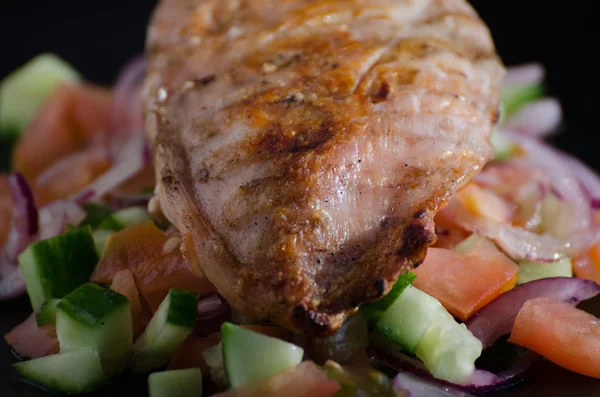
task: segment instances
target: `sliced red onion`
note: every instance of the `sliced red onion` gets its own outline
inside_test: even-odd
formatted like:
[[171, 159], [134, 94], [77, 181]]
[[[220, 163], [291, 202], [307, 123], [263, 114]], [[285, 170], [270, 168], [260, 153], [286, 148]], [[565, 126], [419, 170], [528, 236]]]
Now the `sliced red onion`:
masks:
[[405, 391], [409, 397], [472, 397], [473, 395], [469, 393], [447, 386], [441, 384], [437, 382], [428, 381], [416, 375], [409, 372], [399, 372], [394, 378], [393, 382], [394, 388], [398, 391]]
[[225, 299], [216, 294], [203, 298], [202, 297], [198, 303], [198, 314], [193, 334], [204, 337], [220, 331], [223, 322], [230, 320], [231, 316], [230, 308]]
[[458, 225], [474, 233], [480, 234], [491, 239], [508, 255], [515, 260], [529, 260], [537, 262], [553, 262], [567, 255], [569, 251], [569, 245], [554, 236], [546, 235], [541, 235], [527, 231], [520, 227], [513, 226], [509, 224], [502, 224], [474, 215], [468, 210], [462, 207], [457, 200], [451, 200], [448, 206], [442, 211]]
[[197, 307], [197, 315], [199, 319], [203, 319], [210, 318], [214, 317], [224, 310], [225, 306], [219, 296], [215, 294], [199, 300]]
[[527, 300], [542, 297], [549, 297], [577, 305], [581, 301], [592, 298], [600, 293], [600, 286], [593, 281], [566, 277], [542, 279], [523, 284], [503, 294], [486, 306], [465, 323], [467, 327], [482, 343], [484, 348], [492, 345], [501, 337], [511, 332], [514, 322], [519, 311]]
[[600, 203], [600, 176], [589, 167], [579, 160], [564, 153], [560, 152], [557, 153], [567, 166], [572, 174], [582, 183], [584, 191], [591, 199], [593, 207], [595, 202]]
[[416, 359], [394, 351], [393, 355], [387, 354], [383, 354], [385, 362], [390, 367], [403, 373], [409, 372], [432, 387], [440, 388], [443, 390], [449, 390], [456, 393], [461, 392], [487, 392], [511, 386], [521, 382], [533, 374], [537, 369], [543, 358], [535, 352], [527, 351], [507, 369], [496, 374], [487, 371], [476, 369], [468, 385], [456, 385], [434, 378], [425, 367], [422, 362]]
[[542, 138], [556, 131], [562, 119], [562, 109], [559, 101], [553, 98], [547, 98], [535, 101], [526, 105], [513, 115], [504, 123], [503, 128], [509, 129], [518, 133], [529, 136], [538, 138]]
[[535, 84], [541, 84], [545, 78], [545, 69], [541, 64], [535, 63], [527, 63], [529, 64], [517, 65], [509, 67], [505, 76], [503, 84], [506, 86], [513, 86]]
[[57, 200], [41, 208], [39, 212], [40, 224], [40, 239], [45, 239], [57, 236], [63, 233], [66, 229], [67, 225], [77, 226], [86, 218], [86, 212], [78, 205], [74, 202], [69, 200]]

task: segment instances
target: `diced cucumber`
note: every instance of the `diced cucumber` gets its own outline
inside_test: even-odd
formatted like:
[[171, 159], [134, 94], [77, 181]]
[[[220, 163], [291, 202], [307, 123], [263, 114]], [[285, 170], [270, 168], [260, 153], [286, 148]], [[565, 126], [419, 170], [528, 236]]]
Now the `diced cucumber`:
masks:
[[544, 278], [559, 277], [573, 277], [572, 266], [571, 260], [568, 258], [563, 258], [558, 261], [550, 263], [539, 263], [528, 261], [523, 261], [519, 263], [519, 270], [517, 284], [521, 284]]
[[70, 66], [55, 55], [47, 53], [37, 56], [5, 78], [0, 85], [0, 135], [20, 134], [26, 128], [42, 105], [52, 93], [60, 82], [75, 82], [80, 80], [78, 73]]
[[448, 312], [436, 318], [417, 346], [415, 352], [417, 357], [421, 359], [434, 377], [456, 384], [467, 384], [474, 373], [475, 367], [475, 360], [481, 355], [483, 347], [481, 341], [474, 337], [464, 324], [458, 324]]
[[93, 391], [102, 386], [109, 383], [102, 369], [100, 359], [98, 353], [92, 349], [82, 349], [17, 363], [12, 365], [22, 378], [51, 391], [70, 394], [80, 394]]
[[198, 294], [176, 288], [172, 288], [167, 295], [152, 318], [145, 331], [137, 340], [134, 347], [135, 353], [134, 372], [147, 372], [159, 368], [168, 363], [179, 347], [187, 337], [195, 325], [197, 310]]
[[36, 314], [36, 322], [39, 327], [50, 325], [54, 325], [56, 322], [56, 306], [61, 299], [49, 299], [44, 302], [41, 306], [39, 310]]
[[151, 220], [151, 218], [146, 209], [139, 207], [132, 207], [130, 208], [126, 208], [116, 212], [104, 219], [98, 226], [101, 229], [119, 231], [132, 225], [144, 223]]
[[401, 293], [409, 286], [410, 286], [416, 277], [415, 273], [409, 272], [399, 277], [388, 294], [380, 300], [366, 303], [361, 306], [361, 310], [367, 323], [370, 327], [374, 326], [377, 321], [382, 317], [385, 312], [396, 300]]
[[495, 151], [494, 161], [502, 161], [507, 159], [511, 157], [515, 152], [515, 146], [499, 129], [493, 129], [491, 136], [491, 142], [493, 147]]
[[228, 323], [224, 323], [221, 329], [223, 348], [223, 354], [225, 370], [230, 383], [230, 387], [234, 388], [259, 381], [270, 377], [283, 370], [297, 365], [302, 361], [304, 353], [303, 349], [293, 344], [271, 337]]
[[114, 232], [110, 230], [106, 230], [98, 229], [93, 232], [93, 238], [95, 247], [99, 257], [103, 257], [102, 256], [106, 242], [108, 239]]
[[202, 397], [202, 374], [199, 368], [175, 370], [154, 373], [150, 375], [148, 379], [149, 397]]
[[524, 85], [511, 86], [503, 88], [501, 95], [501, 100], [506, 119], [508, 118], [519, 110], [524, 105], [544, 95], [544, 89], [543, 85], [537, 84], [526, 84]]
[[124, 296], [114, 291], [92, 283], [86, 283], [62, 299], [57, 305], [56, 330], [61, 352], [69, 351], [84, 348], [93, 348], [99, 353], [104, 371], [110, 376], [120, 373], [127, 367], [133, 346], [131, 307], [129, 300]]
[[222, 388], [227, 388], [229, 384], [229, 381], [224, 367], [222, 342], [220, 342], [214, 346], [203, 351], [203, 356], [206, 363], [210, 369], [210, 379], [218, 386]]
[[484, 237], [478, 234], [474, 233], [453, 248], [452, 250], [462, 255], [465, 255], [472, 251], [475, 247]]
[[19, 262], [23, 272], [27, 290], [32, 305], [35, 310], [47, 299], [62, 298], [84, 283], [88, 281], [98, 261], [98, 256], [92, 235], [91, 228], [88, 226], [68, 231], [56, 237], [32, 243], [19, 257]]
[[448, 314], [439, 301], [431, 296], [411, 286], [409, 286], [397, 299], [389, 308], [384, 315], [376, 324], [376, 330], [407, 352], [413, 354], [417, 346], [429, 328], [437, 318]]
[[91, 202], [83, 205], [83, 209], [85, 210], [86, 214], [86, 218], [82, 221], [81, 226], [89, 225], [94, 229], [98, 227], [102, 222], [112, 214], [112, 210], [104, 204], [100, 203]]

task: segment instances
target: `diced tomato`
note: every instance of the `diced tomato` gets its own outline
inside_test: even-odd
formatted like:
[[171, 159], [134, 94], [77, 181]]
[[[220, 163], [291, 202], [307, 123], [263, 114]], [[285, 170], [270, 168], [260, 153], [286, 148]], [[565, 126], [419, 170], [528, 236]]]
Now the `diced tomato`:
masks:
[[573, 260], [573, 271], [575, 276], [581, 278], [591, 280], [600, 283], [600, 242], [591, 247], [584, 253]]
[[168, 368], [170, 370], [196, 368], [200, 368], [204, 376], [206, 376], [210, 373], [210, 369], [204, 359], [203, 353], [205, 350], [218, 344], [221, 340], [220, 335], [214, 335], [206, 337], [202, 337], [195, 335], [190, 335], [182, 344], [170, 361]]
[[25, 321], [16, 327], [5, 336], [6, 341], [19, 356], [32, 359], [42, 357], [53, 354], [59, 353], [59, 344], [57, 339], [55, 326], [38, 327], [36, 322], [34, 313], [28, 317]]
[[434, 218], [437, 241], [432, 247], [452, 249], [470, 236], [471, 232], [470, 232], [456, 224], [446, 212], [442, 210]]
[[134, 340], [143, 333], [151, 318], [151, 312], [147, 303], [140, 299], [139, 292], [137, 288], [133, 277], [129, 269], [125, 269], [117, 272], [114, 277], [110, 288], [115, 291], [118, 292], [127, 297], [130, 302], [131, 307]]
[[457, 199], [462, 203], [463, 207], [467, 209], [474, 214], [498, 223], [510, 223], [514, 210], [512, 206], [500, 196], [490, 190], [479, 187], [476, 183], [471, 183], [466, 186], [457, 192]]
[[600, 378], [600, 319], [575, 307], [570, 304], [547, 298], [540, 298], [527, 301], [518, 314], [509, 341], [537, 352], [556, 364], [575, 372], [591, 377]]
[[285, 341], [289, 341], [291, 337], [291, 332], [284, 328], [278, 326], [266, 325], [259, 325], [243, 324], [242, 327], [264, 335], [280, 339]]
[[180, 251], [179, 246], [176, 241], [174, 242], [151, 222], [134, 225], [112, 235], [107, 240], [103, 255], [91, 278], [91, 282], [110, 284], [120, 270], [129, 269], [135, 281], [139, 291], [149, 304], [154, 313], [171, 288], [180, 288], [204, 295], [217, 292], [215, 288], [207, 279], [195, 276], [190, 270]]
[[278, 397], [282, 396], [289, 397], [331, 397], [341, 388], [340, 384], [335, 380], [328, 378], [326, 374], [312, 362], [306, 361], [297, 366], [284, 371], [262, 382], [241, 387], [219, 394], [214, 397]]
[[438, 299], [449, 312], [464, 321], [502, 293], [511, 289], [516, 285], [518, 267], [489, 240], [481, 238], [466, 256], [446, 249], [430, 248], [423, 263], [413, 271], [418, 276], [413, 283], [416, 287]]
[[16, 145], [13, 155], [13, 165], [15, 169], [21, 171], [28, 180], [33, 180], [57, 161], [72, 154], [97, 145], [105, 141], [108, 133], [111, 108], [111, 95], [109, 91], [102, 88], [84, 84], [74, 85], [63, 84], [57, 88], [36, 116]]

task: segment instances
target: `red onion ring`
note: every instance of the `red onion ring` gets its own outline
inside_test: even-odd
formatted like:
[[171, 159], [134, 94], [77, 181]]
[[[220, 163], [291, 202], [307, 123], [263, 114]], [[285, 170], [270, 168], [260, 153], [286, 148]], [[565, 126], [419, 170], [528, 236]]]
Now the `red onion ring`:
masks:
[[67, 225], [77, 226], [86, 218], [86, 212], [79, 206], [75, 202], [67, 200], [57, 200], [41, 208], [39, 212], [40, 226], [40, 239], [45, 239], [57, 236], [63, 233], [66, 229]]
[[558, 277], [537, 280], [520, 285], [501, 295], [486, 306], [465, 323], [470, 332], [482, 342], [484, 348], [491, 346], [502, 336], [511, 332], [514, 322], [519, 311], [527, 300], [542, 297], [550, 297], [576, 305], [580, 302], [600, 294], [600, 286], [593, 281], [566, 277]]
[[221, 326], [225, 321], [230, 320], [231, 314], [229, 306], [225, 299], [216, 294], [203, 298], [201, 298], [198, 303], [198, 314], [193, 334], [204, 337], [220, 331]]
[[509, 67], [505, 76], [503, 83], [504, 86], [513, 86], [535, 84], [541, 84], [545, 78], [545, 69], [541, 64], [535, 63], [529, 63], [527, 64], [517, 65]]
[[545, 137], [556, 131], [562, 120], [562, 109], [559, 101], [553, 98], [546, 98], [529, 103], [503, 123], [503, 128], [508, 129], [527, 136], [539, 138]]

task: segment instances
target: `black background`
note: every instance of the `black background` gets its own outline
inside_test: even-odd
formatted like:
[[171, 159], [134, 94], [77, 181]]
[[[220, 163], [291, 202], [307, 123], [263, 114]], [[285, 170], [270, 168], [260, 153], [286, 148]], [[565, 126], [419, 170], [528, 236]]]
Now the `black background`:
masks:
[[[596, 145], [600, 110], [600, 65], [596, 60], [600, 45], [600, 23], [597, 12], [600, 7], [595, 0], [552, 1], [538, 0], [473, 0], [472, 3], [490, 27], [500, 55], [507, 65], [533, 61], [542, 63], [548, 68], [548, 86], [550, 94], [559, 98], [564, 105], [566, 123], [564, 132], [554, 139], [554, 143], [600, 171], [600, 156]], [[155, 2], [150, 0], [54, 1], [30, 0], [0, 0], [0, 78], [41, 52], [50, 51], [58, 54], [76, 67], [87, 79], [100, 84], [112, 84], [120, 68], [130, 57], [143, 51], [147, 22]], [[570, 373], [548, 363], [544, 370], [525, 387], [499, 394], [503, 396], [549, 395], [556, 396], [599, 396], [600, 384], [593, 380]], [[45, 396], [18, 382], [10, 366], [12, 359], [4, 342], [0, 340], [0, 397]], [[28, 300], [21, 299], [11, 304], [0, 304], [0, 335], [27, 316]], [[102, 391], [98, 395], [145, 396], [144, 379], [139, 382]], [[597, 299], [593, 304], [599, 309], [599, 303]]]

